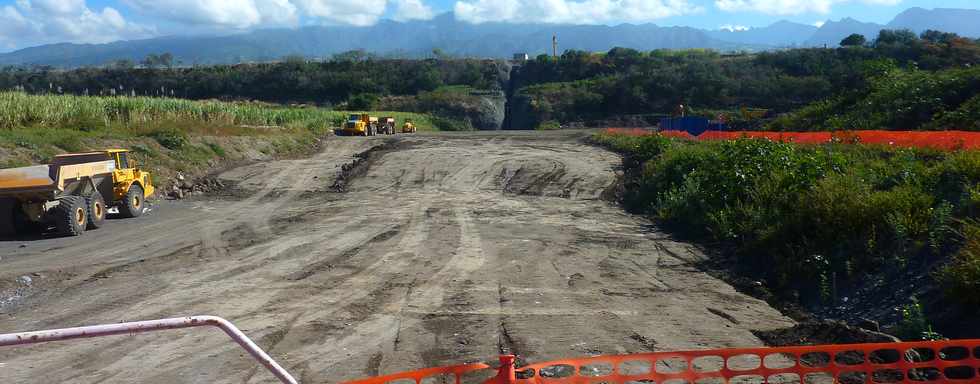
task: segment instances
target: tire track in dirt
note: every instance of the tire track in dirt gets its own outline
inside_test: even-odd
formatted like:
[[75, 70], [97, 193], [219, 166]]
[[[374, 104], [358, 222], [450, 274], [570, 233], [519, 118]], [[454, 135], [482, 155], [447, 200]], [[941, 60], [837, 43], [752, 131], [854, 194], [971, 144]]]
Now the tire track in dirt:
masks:
[[[574, 133], [502, 133], [402, 136], [392, 139], [339, 138], [326, 140], [326, 151], [310, 159], [263, 162], [227, 172], [221, 177], [239, 181], [236, 187], [248, 195], [243, 199], [169, 203], [133, 223], [136, 227], [112, 226], [79, 243], [55, 239], [19, 251], [0, 242], [0, 253], [12, 248], [18, 255], [2, 261], [10, 274], [63, 270], [70, 279], [30, 306], [0, 316], [0, 329], [26, 329], [191, 314], [216, 314], [230, 319], [306, 382], [331, 382], [428, 366], [490, 360], [501, 352], [518, 353], [522, 362], [589, 354], [759, 344], [751, 330], [780, 328], [790, 322], [763, 303], [745, 297], [695, 268], [704, 256], [695, 248], [669, 239], [648, 222], [598, 200], [616, 181], [617, 155], [579, 143]], [[30, 382], [39, 371], [48, 382], [121, 383], [136, 377], [148, 384], [181, 382], [268, 383], [273, 381], [220, 332], [178, 332], [84, 343], [0, 351], [0, 360], [8, 366], [35, 368], [11, 371], [11, 383]], [[362, 175], [347, 180], [345, 193], [327, 192], [341, 166], [382, 140], [395, 141], [363, 164]]]
[[320, 260], [305, 266], [299, 271], [292, 273], [285, 278], [291, 281], [300, 281], [331, 268], [335, 265], [344, 263], [354, 257], [366, 247], [376, 243], [384, 242], [398, 235], [400, 231], [398, 225], [396, 227], [381, 233], [352, 248], [345, 250], [335, 258]]

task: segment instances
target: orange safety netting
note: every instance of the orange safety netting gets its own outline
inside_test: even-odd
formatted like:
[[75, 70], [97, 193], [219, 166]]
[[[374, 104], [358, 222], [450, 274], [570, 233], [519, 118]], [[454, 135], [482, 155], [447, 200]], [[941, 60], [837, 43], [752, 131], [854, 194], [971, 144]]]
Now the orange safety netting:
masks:
[[[759, 384], [763, 383], [784, 384], [932, 383], [980, 384], [980, 340], [942, 341], [765, 348], [727, 349], [680, 352], [664, 352], [558, 360], [514, 368], [514, 356], [501, 356], [501, 365], [492, 378], [482, 380], [483, 384], [723, 384]], [[467, 376], [476, 371], [493, 371], [487, 364], [472, 364], [443, 368], [434, 368], [354, 381], [345, 384], [376, 384], [481, 383], [481, 381], [467, 381]]]
[[[980, 149], [980, 132], [960, 131], [896, 131], [876, 130], [821, 132], [785, 132], [763, 131], [707, 131], [697, 136], [692, 136], [688, 132], [667, 130], [659, 132], [662, 136], [698, 140], [732, 140], [742, 138], [763, 138], [775, 141], [811, 144], [838, 143], [855, 144], [859, 143], [884, 145], [900, 147], [928, 148], [945, 150]], [[655, 131], [640, 129], [609, 128], [604, 131], [611, 134], [634, 136], [641, 136], [659, 134]]]

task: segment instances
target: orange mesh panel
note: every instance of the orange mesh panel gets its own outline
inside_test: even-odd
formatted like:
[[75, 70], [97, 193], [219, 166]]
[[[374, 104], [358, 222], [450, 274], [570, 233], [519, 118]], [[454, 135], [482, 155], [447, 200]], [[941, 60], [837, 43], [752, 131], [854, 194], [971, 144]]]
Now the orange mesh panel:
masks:
[[[417, 384], [421, 383], [423, 379], [433, 377], [450, 376], [455, 378], [455, 384], [461, 384], [463, 376], [468, 373], [491, 368], [489, 365], [479, 363], [453, 366], [438, 368], [431, 368], [414, 371], [398, 373], [390, 375], [369, 378], [352, 381], [343, 384], [381, 384], [390, 383], [401, 384], [413, 381]], [[443, 384], [452, 384], [454, 383], [440, 383]]]
[[[952, 341], [895, 343], [711, 350], [678, 352], [665, 352], [560, 360], [534, 364], [513, 370], [505, 359], [496, 377], [485, 381], [486, 384], [698, 384], [786, 384], [933, 383], [980, 384], [980, 340]], [[352, 382], [360, 384], [417, 383], [428, 377], [444, 374], [454, 375], [457, 383], [466, 372], [489, 368], [481, 364], [429, 369]]]

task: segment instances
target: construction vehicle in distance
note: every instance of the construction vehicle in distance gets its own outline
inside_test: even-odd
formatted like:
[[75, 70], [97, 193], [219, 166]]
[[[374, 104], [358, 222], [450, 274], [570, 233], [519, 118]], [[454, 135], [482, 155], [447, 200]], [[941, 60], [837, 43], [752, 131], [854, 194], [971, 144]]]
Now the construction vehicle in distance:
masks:
[[57, 155], [50, 164], [0, 170], [0, 234], [12, 235], [31, 229], [44, 230], [53, 225], [61, 235], [78, 236], [88, 229], [96, 229], [104, 224], [109, 207], [116, 207], [122, 217], [138, 217], [144, 213], [145, 199], [154, 193], [150, 174], [140, 169], [126, 149], [109, 149], [103, 151]]
[[377, 117], [373, 117], [368, 114], [351, 114], [346, 122], [341, 129], [336, 131], [336, 134], [342, 136], [375, 136], [379, 130], [379, 121]]
[[415, 125], [410, 119], [406, 119], [406, 120], [402, 127], [402, 133], [415, 133], [417, 129]]
[[380, 120], [379, 134], [391, 135], [395, 134], [396, 121], [394, 117], [382, 117]]

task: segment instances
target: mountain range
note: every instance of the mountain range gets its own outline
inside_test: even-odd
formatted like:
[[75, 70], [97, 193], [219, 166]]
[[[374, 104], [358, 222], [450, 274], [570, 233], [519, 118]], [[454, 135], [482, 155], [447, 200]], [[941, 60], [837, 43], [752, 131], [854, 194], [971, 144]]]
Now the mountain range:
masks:
[[827, 22], [820, 27], [786, 21], [780, 21], [765, 27], [736, 30], [705, 30], [688, 27], [664, 27], [653, 24], [587, 25], [563, 25], [492, 23], [474, 24], [458, 21], [451, 12], [427, 21], [401, 22], [385, 20], [368, 27], [332, 26], [313, 26], [294, 29], [268, 29], [227, 36], [178, 36], [95, 44], [60, 43], [27, 48], [0, 55], [0, 65], [47, 65], [64, 68], [104, 65], [123, 58], [137, 62], [148, 55], [169, 52], [182, 65], [219, 64], [277, 60], [289, 55], [320, 58], [347, 51], [359, 49], [376, 54], [401, 57], [429, 57], [435, 48], [452, 55], [494, 58], [510, 58], [515, 53], [541, 54], [550, 53], [552, 35], [558, 35], [560, 50], [573, 49], [592, 51], [605, 51], [616, 46], [645, 50], [660, 49], [707, 48], [725, 51], [744, 50], [755, 51], [791, 47], [836, 46], [845, 37], [853, 33], [863, 34], [870, 42], [883, 29], [909, 29], [918, 33], [928, 29], [952, 32], [968, 37], [980, 38], [980, 10], [940, 8], [933, 9], [909, 8], [885, 25], [861, 22], [850, 18]]

